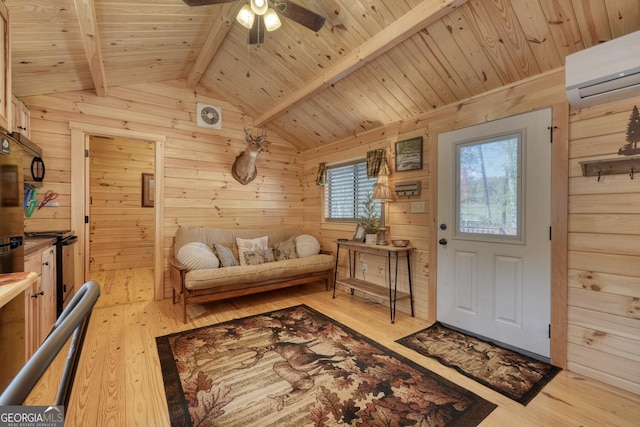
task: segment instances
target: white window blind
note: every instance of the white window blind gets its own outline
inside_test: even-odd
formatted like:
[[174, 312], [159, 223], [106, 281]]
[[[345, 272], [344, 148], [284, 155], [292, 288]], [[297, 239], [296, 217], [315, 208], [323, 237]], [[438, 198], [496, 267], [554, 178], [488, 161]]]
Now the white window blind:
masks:
[[359, 162], [327, 168], [327, 176], [325, 214], [326, 220], [354, 221], [363, 216], [363, 208], [362, 204], [373, 191], [373, 187], [376, 182], [376, 178], [367, 178], [366, 165], [366, 161]]

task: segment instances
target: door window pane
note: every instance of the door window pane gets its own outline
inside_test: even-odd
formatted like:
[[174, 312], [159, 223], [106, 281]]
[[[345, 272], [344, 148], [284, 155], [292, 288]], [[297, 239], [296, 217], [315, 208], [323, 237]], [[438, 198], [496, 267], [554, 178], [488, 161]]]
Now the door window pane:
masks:
[[522, 134], [513, 134], [488, 140], [468, 142], [457, 146], [457, 193], [456, 198], [457, 236], [464, 237], [503, 238], [509, 240], [522, 240], [521, 189], [521, 146]]

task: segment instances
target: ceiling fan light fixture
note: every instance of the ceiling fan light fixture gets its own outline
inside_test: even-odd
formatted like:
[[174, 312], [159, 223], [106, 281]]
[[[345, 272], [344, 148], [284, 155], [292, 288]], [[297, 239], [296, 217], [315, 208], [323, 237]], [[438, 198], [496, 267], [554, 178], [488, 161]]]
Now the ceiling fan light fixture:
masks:
[[272, 31], [276, 30], [281, 27], [281, 22], [276, 12], [273, 8], [269, 8], [263, 18], [264, 19], [265, 27], [267, 31]]
[[265, 15], [268, 9], [268, 4], [267, 0], [250, 0], [250, 5], [252, 10], [255, 14], [260, 16]]
[[243, 26], [248, 29], [251, 29], [253, 25], [255, 17], [254, 13], [249, 5], [244, 5], [240, 10], [237, 15], [236, 20]]

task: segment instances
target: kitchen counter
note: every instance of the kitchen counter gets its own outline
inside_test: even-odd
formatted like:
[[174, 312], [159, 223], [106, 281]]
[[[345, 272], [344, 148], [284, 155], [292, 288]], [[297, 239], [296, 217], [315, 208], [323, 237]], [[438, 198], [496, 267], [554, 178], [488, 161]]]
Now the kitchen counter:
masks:
[[17, 273], [10, 273], [0, 274], [0, 307], [3, 307], [19, 294], [23, 292], [33, 284], [37, 280], [38, 276], [36, 273], [30, 272], [21, 272]]
[[38, 252], [47, 247], [52, 246], [56, 243], [56, 238], [50, 237], [41, 238], [39, 237], [29, 237], [24, 239], [24, 255], [25, 257], [31, 254]]

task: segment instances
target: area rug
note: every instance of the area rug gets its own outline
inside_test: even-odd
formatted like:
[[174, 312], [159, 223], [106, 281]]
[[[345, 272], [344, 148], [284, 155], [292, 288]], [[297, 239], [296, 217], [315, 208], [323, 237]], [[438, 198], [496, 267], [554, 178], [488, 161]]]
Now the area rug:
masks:
[[475, 426], [495, 409], [495, 405], [401, 356], [347, 327], [304, 305], [257, 315], [156, 338], [170, 417], [172, 426], [388, 426]]
[[396, 341], [397, 342], [426, 356], [435, 358], [443, 365], [454, 368], [464, 375], [524, 405], [528, 403], [560, 370], [559, 368], [475, 337], [450, 329], [437, 322], [430, 327]]

